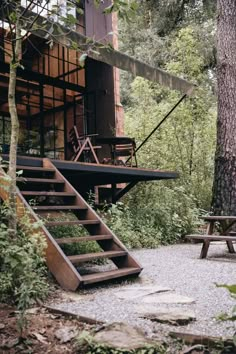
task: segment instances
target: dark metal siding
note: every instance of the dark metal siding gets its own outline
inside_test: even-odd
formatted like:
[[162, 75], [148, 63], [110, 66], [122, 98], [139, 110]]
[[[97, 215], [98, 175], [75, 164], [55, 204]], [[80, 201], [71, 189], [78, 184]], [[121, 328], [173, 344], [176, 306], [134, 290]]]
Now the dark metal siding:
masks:
[[104, 0], [104, 3], [97, 7], [94, 5], [94, 1], [92, 0], [85, 0], [85, 4], [86, 32], [86, 36], [95, 38], [95, 39], [99, 41], [107, 38], [108, 33], [112, 31], [112, 14], [106, 15], [103, 13], [104, 9], [111, 4], [111, 0]]
[[114, 135], [115, 123], [115, 110], [114, 91], [113, 68], [110, 66], [101, 62], [98, 62], [92, 59], [87, 59], [86, 68], [86, 84], [88, 91], [92, 93], [88, 95], [87, 108], [88, 112], [93, 111], [95, 114], [90, 115], [87, 123], [88, 127], [88, 132], [93, 133], [95, 132], [102, 136], [109, 136]]
[[[114, 86], [114, 82], [113, 67], [107, 64], [88, 58], [86, 61], [86, 88], [89, 93], [87, 101], [87, 112], [94, 112], [94, 114], [90, 114], [88, 118], [88, 132], [91, 133], [97, 132], [100, 136], [110, 135], [114, 135], [115, 127], [115, 109]], [[86, 35], [100, 41], [102, 39], [108, 40], [107, 34], [112, 31], [112, 15], [107, 15], [103, 14], [104, 8], [108, 6], [111, 2], [110, 0], [104, 0], [104, 3], [98, 8], [94, 7], [94, 0], [86, 0], [85, 3], [86, 29]]]

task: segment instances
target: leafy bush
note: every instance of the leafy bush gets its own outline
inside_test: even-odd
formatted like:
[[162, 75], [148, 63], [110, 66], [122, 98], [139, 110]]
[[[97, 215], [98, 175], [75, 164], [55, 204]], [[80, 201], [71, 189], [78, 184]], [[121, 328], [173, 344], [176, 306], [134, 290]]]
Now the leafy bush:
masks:
[[[50, 229], [50, 232], [54, 238], [64, 238], [68, 237], [69, 238], [86, 236], [90, 233], [81, 225], [64, 225], [66, 226], [60, 225], [62, 226], [55, 226]], [[62, 250], [64, 251], [66, 255], [73, 255], [89, 253], [98, 252], [101, 250], [99, 246], [96, 242], [78, 242], [80, 243], [65, 244], [61, 246]], [[66, 213], [60, 212], [57, 216], [53, 216], [47, 221], [78, 221], [77, 217], [72, 213]]]
[[117, 203], [116, 205], [112, 205], [108, 207], [105, 206], [101, 212], [101, 216], [104, 221], [111, 229], [124, 244], [129, 248], [138, 248], [142, 247], [141, 236], [134, 228], [134, 221], [132, 213], [128, 205], [121, 203]]
[[106, 209], [101, 213], [104, 220], [113, 231], [122, 241], [128, 248], [154, 248], [162, 244], [170, 244], [183, 240], [185, 235], [191, 233], [200, 225], [199, 216], [201, 210], [196, 207], [194, 198], [185, 191], [183, 187], [173, 186], [173, 184], [162, 182], [162, 186], [155, 183], [148, 183], [134, 189], [126, 198], [125, 203], [118, 203]]
[[139, 230], [143, 236], [143, 244], [146, 248], [151, 239], [153, 239], [160, 244], [170, 244], [183, 240], [185, 235], [191, 233], [200, 225], [199, 216], [201, 210], [196, 207], [195, 200], [182, 186], [175, 186], [174, 182], [161, 182], [161, 186], [158, 182], [152, 182], [133, 190], [131, 194], [126, 198], [132, 212], [136, 230]]
[[[101, 251], [99, 245], [95, 242], [81, 242], [77, 243], [67, 244], [61, 245], [62, 250], [64, 251], [66, 255], [73, 255], [89, 253], [97, 252]], [[68, 225], [66, 226], [57, 226], [50, 230], [51, 234], [56, 238], [77, 237], [87, 236], [88, 234], [85, 229], [81, 226], [72, 226]]]
[[0, 209], [0, 301], [18, 305], [17, 306], [22, 313], [38, 299], [45, 299], [49, 289], [46, 278], [46, 270], [44, 258], [44, 251], [46, 244], [42, 234], [36, 231], [39, 225], [36, 222], [33, 226], [30, 222], [27, 216], [21, 219], [21, 224], [18, 228], [18, 234], [16, 239], [9, 238], [8, 228], [6, 223], [8, 210], [5, 206], [1, 206]]
[[[183, 21], [177, 28], [172, 28], [172, 33], [158, 34], [158, 29], [162, 22], [157, 20], [161, 14], [159, 4], [156, 9], [154, 3], [147, 8], [145, 2], [141, 5], [135, 23], [124, 24], [120, 42], [126, 52], [132, 53], [135, 40], [137, 54], [139, 58], [153, 65], [157, 65], [170, 72], [198, 84], [194, 94], [183, 101], [137, 153], [139, 167], [164, 170], [179, 171], [180, 178], [172, 183], [162, 181], [145, 184], [141, 183], [129, 193], [125, 201], [132, 212], [136, 229], [145, 231], [143, 237], [148, 239], [149, 235], [153, 235], [154, 239], [160, 239], [161, 243], [168, 243], [178, 241], [185, 234], [192, 231], [198, 222], [197, 215], [201, 213], [201, 209], [209, 210], [211, 204], [214, 167], [214, 158], [216, 138], [216, 98], [212, 89], [215, 83], [214, 57], [212, 57], [214, 44], [215, 24], [213, 20], [204, 20], [204, 26], [199, 26], [197, 18], [192, 21], [191, 17], [194, 12], [186, 12], [188, 18], [187, 22]], [[125, 135], [135, 137], [138, 147], [141, 143], [178, 101], [180, 97], [178, 93], [138, 77], [134, 79], [124, 72], [121, 77], [122, 101], [125, 111]], [[170, 21], [168, 17], [162, 21]], [[149, 15], [152, 20], [148, 21]]]

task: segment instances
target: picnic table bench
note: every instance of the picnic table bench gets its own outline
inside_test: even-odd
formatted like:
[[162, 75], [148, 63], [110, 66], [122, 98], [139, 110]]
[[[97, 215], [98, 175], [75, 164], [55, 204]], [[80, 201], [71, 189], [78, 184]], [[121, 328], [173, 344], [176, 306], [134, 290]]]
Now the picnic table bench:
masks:
[[[216, 241], [225, 241], [228, 247], [229, 253], [235, 253], [233, 242], [236, 241], [236, 232], [232, 232], [232, 228], [236, 222], [236, 216], [206, 216], [202, 218], [208, 223], [207, 228], [205, 234], [199, 234], [187, 235], [186, 238], [193, 240], [199, 240], [203, 242], [202, 249], [201, 248], [200, 258], [206, 258], [207, 256], [208, 250], [211, 242]], [[220, 230], [219, 234], [214, 234], [216, 224], [220, 224]]]

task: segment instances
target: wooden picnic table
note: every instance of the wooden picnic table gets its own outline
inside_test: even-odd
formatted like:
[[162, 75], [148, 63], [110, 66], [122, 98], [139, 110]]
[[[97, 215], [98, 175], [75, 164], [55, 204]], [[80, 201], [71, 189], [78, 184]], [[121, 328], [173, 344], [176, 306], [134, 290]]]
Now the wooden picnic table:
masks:
[[[232, 228], [236, 222], [236, 216], [204, 216], [203, 219], [208, 223], [207, 228], [205, 234], [201, 234], [187, 235], [186, 238], [193, 240], [199, 240], [203, 242], [202, 249], [201, 248], [200, 258], [206, 258], [207, 256], [208, 250], [211, 242], [216, 241], [225, 241], [228, 247], [229, 253], [235, 253], [233, 242], [236, 241], [236, 232], [232, 232]], [[216, 228], [216, 224], [220, 224], [220, 231], [218, 234], [214, 234], [215, 228]]]

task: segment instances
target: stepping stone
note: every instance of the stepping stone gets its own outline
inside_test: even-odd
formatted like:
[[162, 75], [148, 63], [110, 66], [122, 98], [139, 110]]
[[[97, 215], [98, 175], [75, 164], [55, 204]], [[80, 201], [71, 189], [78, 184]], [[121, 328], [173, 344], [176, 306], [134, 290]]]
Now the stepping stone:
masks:
[[195, 300], [191, 298], [174, 293], [168, 293], [164, 294], [153, 294], [146, 296], [145, 296], [140, 299], [140, 302], [145, 303], [154, 303], [173, 304], [190, 304], [195, 302]]
[[133, 327], [127, 324], [123, 323], [114, 323], [109, 325], [108, 325], [103, 329], [96, 333], [94, 336], [95, 341], [104, 344], [109, 347], [122, 349], [129, 350], [135, 350], [143, 348], [147, 345], [156, 345], [158, 344], [146, 338], [143, 332], [139, 328]]
[[60, 299], [60, 304], [62, 301], [71, 302], [80, 302], [86, 300], [92, 300], [94, 299], [94, 295], [86, 294], [85, 296], [84, 294], [82, 295], [75, 292], [66, 291], [62, 291], [61, 294], [62, 299]]
[[165, 323], [177, 326], [180, 325], [186, 325], [190, 322], [196, 320], [196, 317], [194, 311], [178, 308], [174, 308], [170, 309], [166, 308], [158, 308], [147, 306], [145, 307], [140, 307], [138, 308], [138, 312], [140, 312], [140, 317], [148, 319], [152, 321], [158, 322], [161, 323]]
[[150, 295], [165, 292], [170, 291], [171, 289], [164, 287], [160, 286], [146, 285], [148, 286], [132, 287], [128, 287], [118, 291], [113, 294], [120, 299], [129, 300], [134, 300], [134, 299]]
[[65, 343], [69, 342], [73, 339], [75, 338], [78, 333], [78, 332], [75, 326], [63, 326], [63, 327], [58, 329], [54, 334], [56, 338], [60, 340], [61, 343]]

